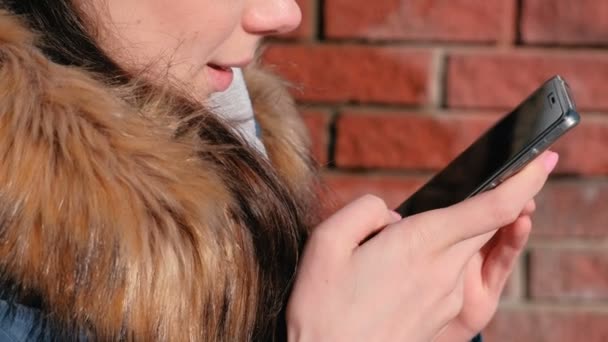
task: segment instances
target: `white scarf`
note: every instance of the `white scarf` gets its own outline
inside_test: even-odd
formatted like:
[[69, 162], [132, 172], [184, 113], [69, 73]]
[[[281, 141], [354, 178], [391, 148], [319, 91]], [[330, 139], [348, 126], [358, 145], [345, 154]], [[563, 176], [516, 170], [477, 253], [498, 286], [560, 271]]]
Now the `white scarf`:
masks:
[[248, 91], [240, 68], [233, 68], [234, 78], [229, 88], [225, 91], [212, 94], [209, 99], [209, 104], [212, 111], [230, 122], [234, 121], [238, 123], [235, 126], [235, 131], [243, 137], [248, 143], [266, 156], [266, 151], [264, 146], [257, 133], [257, 129], [252, 106]]

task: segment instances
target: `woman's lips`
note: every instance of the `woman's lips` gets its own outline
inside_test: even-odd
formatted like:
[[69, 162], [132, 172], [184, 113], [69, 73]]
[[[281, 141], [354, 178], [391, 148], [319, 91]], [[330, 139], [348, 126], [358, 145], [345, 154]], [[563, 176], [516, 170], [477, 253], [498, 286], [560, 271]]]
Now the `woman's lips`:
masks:
[[232, 67], [226, 67], [210, 63], [211, 64], [207, 64], [207, 71], [209, 78], [210, 84], [212, 88], [215, 92], [222, 92], [228, 89], [232, 82], [234, 77]]

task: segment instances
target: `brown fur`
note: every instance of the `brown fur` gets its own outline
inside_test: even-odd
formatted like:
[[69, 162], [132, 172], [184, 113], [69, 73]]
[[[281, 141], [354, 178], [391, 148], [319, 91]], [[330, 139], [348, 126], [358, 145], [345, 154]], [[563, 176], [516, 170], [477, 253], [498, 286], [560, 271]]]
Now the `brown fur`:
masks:
[[[163, 106], [135, 107], [82, 70], [60, 66], [49, 61], [36, 47], [36, 37], [15, 18], [0, 13], [0, 265], [4, 279], [17, 284], [19, 293], [35, 293], [43, 299], [42, 309], [51, 321], [67, 330], [69, 336], [80, 330], [99, 340], [234, 341], [256, 338], [255, 324], [260, 324], [261, 293], [266, 292], [262, 269], [270, 264], [257, 259], [254, 237], [239, 218], [238, 201], [222, 168], [223, 155], [239, 147], [216, 146], [205, 142], [205, 134], [184, 133], [176, 137], [175, 129], [181, 122], [163, 112]], [[308, 158], [308, 143], [293, 103], [279, 82], [271, 75], [255, 67], [246, 73], [255, 111], [263, 130], [263, 139], [279, 180], [300, 203], [310, 202], [314, 170]], [[271, 308], [284, 293], [265, 298]], [[286, 254], [297, 262], [297, 250]], [[247, 179], [250, 170], [239, 170]], [[303, 203], [304, 212], [313, 207]], [[253, 163], [265, 163], [253, 157]], [[302, 243], [302, 235], [294, 240]]]
[[[256, 65], [246, 69], [244, 74], [246, 82], [250, 85], [249, 89], [257, 120], [262, 128], [262, 138], [272, 164], [275, 166], [282, 178], [287, 180], [295, 194], [300, 194], [303, 200], [314, 198], [318, 190], [316, 162], [311, 159], [310, 151], [311, 143], [305, 126], [298, 112], [293, 99], [289, 94], [285, 83], [273, 74]], [[311, 207], [310, 211], [316, 211], [318, 207]], [[315, 220], [314, 214], [310, 218]]]

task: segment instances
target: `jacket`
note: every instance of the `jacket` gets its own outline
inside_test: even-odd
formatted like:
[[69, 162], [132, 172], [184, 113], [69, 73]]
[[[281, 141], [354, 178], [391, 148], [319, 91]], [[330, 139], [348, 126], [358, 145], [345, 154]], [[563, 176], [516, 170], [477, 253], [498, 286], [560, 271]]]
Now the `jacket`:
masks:
[[[205, 310], [222, 310], [204, 306], [218, 294], [211, 292], [212, 282], [225, 282], [223, 296], [230, 299], [233, 306], [246, 305], [230, 297], [235, 280], [218, 276], [229, 271], [236, 277], [256, 277], [252, 270], [238, 275], [230, 261], [255, 237], [232, 227], [234, 223], [224, 204], [238, 201], [215, 164], [209, 161], [231, 151], [219, 146], [211, 146], [194, 135], [175, 136], [181, 119], [167, 118], [161, 107], [136, 108], [117, 96], [114, 89], [98, 81], [96, 76], [83, 69], [63, 66], [50, 61], [40, 50], [35, 34], [16, 17], [0, 11], [0, 277], [5, 317], [21, 317], [22, 309], [36, 308], [35, 316], [44, 318], [35, 330], [59, 322], [63, 336], [74, 338], [90, 330], [110, 340], [151, 339], [155, 336], [180, 341], [206, 331], [197, 321], [207, 317]], [[245, 77], [270, 164], [292, 193], [303, 197], [298, 201], [307, 201], [314, 183], [315, 168], [309, 157], [309, 142], [304, 125], [283, 82], [257, 65], [245, 70]], [[243, 244], [233, 244], [218, 245], [235, 235]]]

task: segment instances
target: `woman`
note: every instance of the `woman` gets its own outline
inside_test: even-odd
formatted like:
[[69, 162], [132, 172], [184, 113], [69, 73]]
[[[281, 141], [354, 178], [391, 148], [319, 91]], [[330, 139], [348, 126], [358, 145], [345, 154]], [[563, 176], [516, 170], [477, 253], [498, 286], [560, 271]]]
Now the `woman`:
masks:
[[292, 102], [280, 81], [251, 61], [262, 37], [288, 31], [299, 25], [300, 13], [294, 0], [54, 0], [1, 0], [0, 31], [0, 261], [4, 317], [0, 333], [7, 341], [39, 337], [50, 340], [231, 341], [255, 340], [344, 341], [467, 341], [490, 321], [507, 277], [528, 236], [534, 197], [557, 162], [557, 154], [547, 153], [497, 189], [457, 205], [402, 220], [378, 198], [365, 195], [318, 224], [315, 169], [309, 161], [306, 138]]

